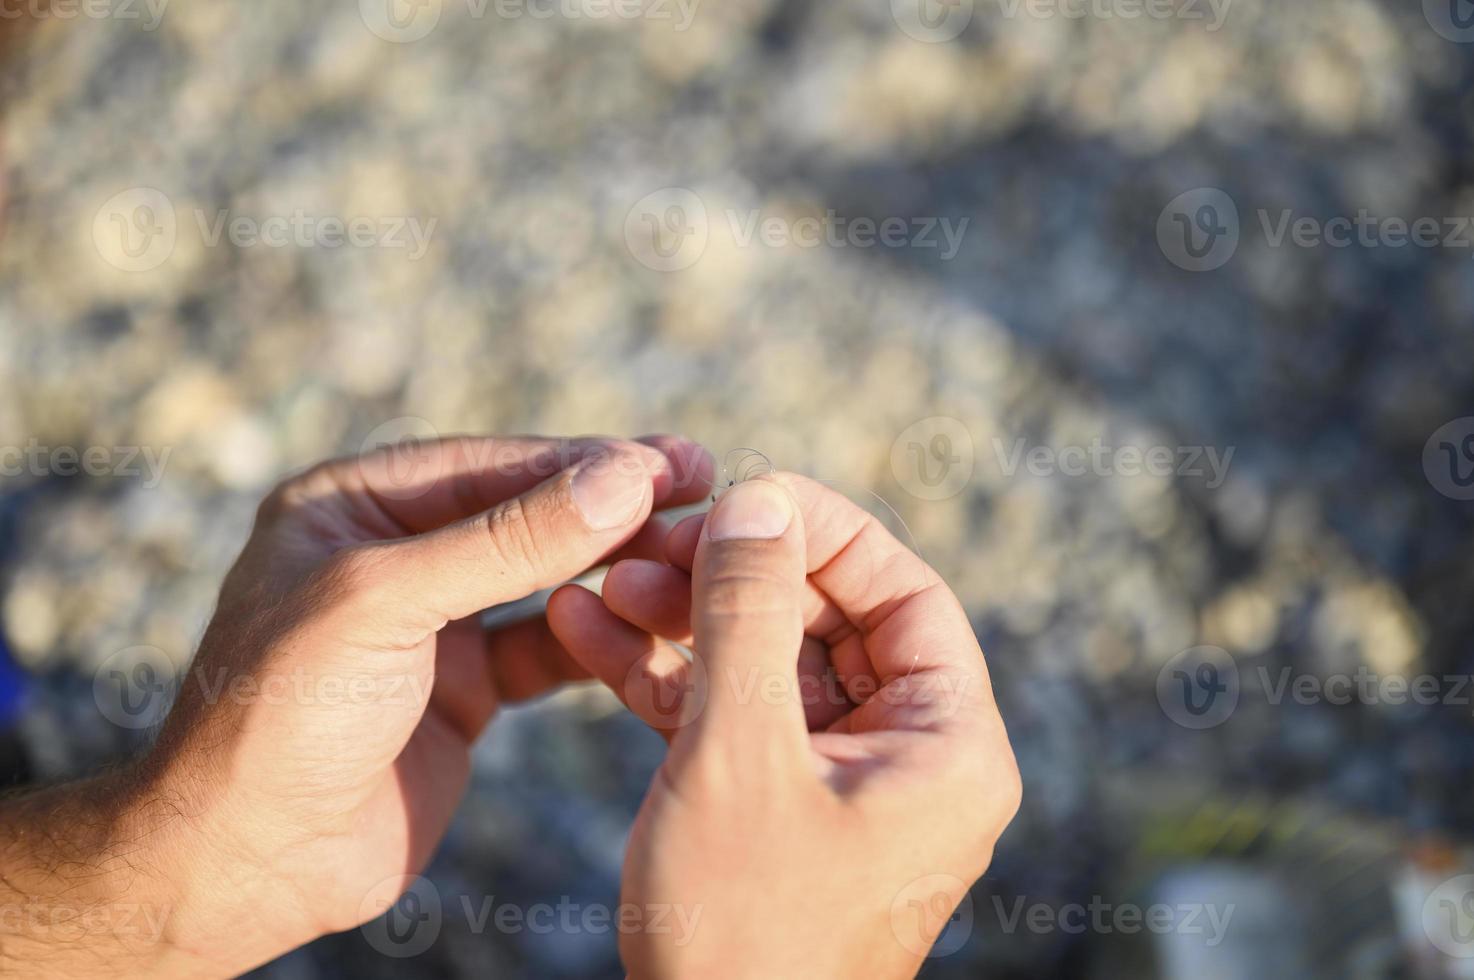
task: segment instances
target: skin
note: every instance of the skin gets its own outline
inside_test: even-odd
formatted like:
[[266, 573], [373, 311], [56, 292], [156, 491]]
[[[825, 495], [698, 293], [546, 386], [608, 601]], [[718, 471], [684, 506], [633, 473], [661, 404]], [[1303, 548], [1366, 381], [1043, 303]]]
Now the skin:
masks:
[[[614, 566], [600, 598], [574, 586], [554, 594], [549, 623], [568, 650], [670, 739], [670, 750], [637, 817], [624, 866], [622, 903], [700, 913], [700, 927], [687, 936], [652, 928], [627, 931], [620, 937], [623, 960], [634, 977], [913, 976], [955, 907], [991, 861], [994, 845], [1021, 803], [1020, 779], [977, 643], [960, 604], [938, 577], [869, 515], [840, 495], [803, 477], [781, 474], [737, 485], [706, 515], [677, 526], [668, 542], [669, 566], [633, 560]], [[803, 683], [828, 670], [845, 692], [832, 698], [824, 685]], [[694, 663], [674, 655], [667, 640], [693, 646]], [[725, 516], [744, 536], [712, 535]], [[643, 696], [651, 684], [662, 685], [670, 700]], [[828, 648], [829, 664], [808, 659], [814, 648]], [[698, 703], [654, 712], [684, 698]], [[767, 526], [752, 515], [777, 511]], [[782, 533], [751, 535], [784, 523]]]
[[[565, 681], [587, 677], [539, 622], [485, 636], [474, 619], [480, 609], [566, 580], [612, 555], [650, 554], [664, 531], [647, 520], [653, 508], [698, 500], [708, 492], [709, 462], [698, 446], [673, 438], [653, 438], [650, 445], [606, 440], [460, 439], [421, 446], [406, 459], [392, 451], [320, 465], [282, 484], [261, 505], [253, 533], [222, 588], [220, 604], [154, 751], [126, 770], [0, 804], [0, 910], [28, 910], [0, 918], [0, 974], [218, 976], [238, 974], [326, 933], [348, 929], [376, 916], [403, 890], [401, 877], [423, 869], [454, 813], [468, 779], [470, 746], [502, 703], [532, 698]], [[603, 530], [588, 526], [575, 488], [582, 486], [584, 503], [624, 518]], [[304, 685], [308, 695], [279, 696], [282, 682]], [[149, 913], [165, 927], [157, 937], [142, 925]], [[581, 472], [600, 477], [591, 485], [575, 482]]]
[[[238, 974], [320, 936], [378, 917], [438, 847], [469, 779], [470, 747], [499, 707], [593, 675], [605, 681], [672, 742], [631, 834], [622, 899], [647, 917], [621, 929], [621, 953], [632, 976], [913, 975], [952, 907], [988, 864], [996, 839], [1019, 805], [1018, 776], [975, 639], [956, 600], [926, 567], [857, 508], [814, 483], [786, 475], [736, 487], [713, 510], [668, 532], [651, 511], [705, 497], [711, 461], [696, 445], [668, 436], [644, 440], [456, 439], [412, 448], [407, 473], [402, 449], [324, 464], [284, 483], [267, 498], [156, 746], [137, 763], [90, 780], [0, 803], [0, 908], [41, 912], [0, 918], [0, 974], [214, 976]], [[484, 635], [475, 614], [618, 558], [603, 599], [573, 586], [554, 594], [547, 619]], [[670, 684], [671, 701], [649, 699], [650, 682]], [[666, 641], [694, 646], [694, 666]], [[672, 909], [690, 928], [671, 929]]]

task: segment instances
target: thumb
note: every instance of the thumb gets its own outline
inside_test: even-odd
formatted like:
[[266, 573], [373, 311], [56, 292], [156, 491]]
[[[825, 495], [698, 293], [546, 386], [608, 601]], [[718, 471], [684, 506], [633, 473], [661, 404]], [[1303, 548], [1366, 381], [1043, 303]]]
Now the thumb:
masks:
[[395, 647], [412, 646], [451, 621], [470, 616], [491, 605], [513, 601], [576, 576], [634, 536], [651, 512], [657, 452], [629, 445], [598, 454], [556, 474], [533, 489], [474, 516], [418, 536], [357, 546], [335, 555], [326, 577], [339, 583], [346, 600], [340, 605], [352, 620], [374, 631], [373, 644]]
[[734, 766], [769, 766], [804, 757], [808, 732], [797, 686], [797, 661], [804, 634], [800, 600], [806, 576], [805, 530], [790, 492], [773, 479], [759, 478], [736, 485], [718, 500], [706, 519], [693, 566], [692, 623], [694, 652], [708, 676], [707, 706], [690, 730], [695, 751], [731, 754]]

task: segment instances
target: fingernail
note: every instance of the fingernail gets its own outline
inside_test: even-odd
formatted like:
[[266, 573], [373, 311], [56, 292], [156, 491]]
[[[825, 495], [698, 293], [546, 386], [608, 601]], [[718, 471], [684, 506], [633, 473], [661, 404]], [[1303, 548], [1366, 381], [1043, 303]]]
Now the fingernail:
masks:
[[784, 490], [775, 484], [761, 479], [737, 484], [726, 492], [715, 505], [706, 523], [708, 538], [714, 541], [749, 539], [772, 539], [782, 536], [792, 520], [792, 507], [788, 496]]
[[651, 483], [649, 473], [633, 458], [615, 456], [585, 463], [576, 470], [572, 482], [572, 494], [576, 505], [586, 523], [592, 530], [601, 531], [625, 526], [635, 519], [645, 501]]

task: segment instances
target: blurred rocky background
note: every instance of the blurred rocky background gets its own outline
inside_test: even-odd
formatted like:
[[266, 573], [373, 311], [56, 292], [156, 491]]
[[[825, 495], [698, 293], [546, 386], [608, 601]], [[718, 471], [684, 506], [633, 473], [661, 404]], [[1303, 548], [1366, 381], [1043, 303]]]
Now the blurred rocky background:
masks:
[[[108, 720], [93, 679], [150, 658], [186, 663], [262, 493], [286, 471], [397, 431], [689, 433], [717, 452], [754, 446], [779, 466], [830, 479], [895, 524], [959, 591], [983, 639], [1024, 772], [1026, 802], [989, 873], [940, 939], [927, 977], [1467, 976], [1474, 938], [1459, 915], [1469, 822], [1474, 605], [1474, 229], [1474, 29], [1465, 0], [1059, 0], [875, 0], [845, 5], [773, 0], [330, 0], [36, 2], [26, 43], [6, 49], [0, 245], [0, 624], [0, 727], [14, 719], [5, 772], [60, 779], [137, 749], [148, 730]], [[601, 690], [579, 690], [501, 716], [478, 749], [476, 785], [427, 878], [444, 907], [430, 948], [406, 958], [366, 931], [327, 939], [261, 971], [264, 976], [622, 977], [612, 936], [586, 929], [497, 929], [476, 916], [493, 904], [614, 906], [624, 835], [663, 747]], [[1347, 702], [1284, 693], [1290, 679], [1432, 677], [1436, 704], [1364, 688]], [[1075, 924], [1091, 905], [1174, 909], [1169, 929]], [[1374, 230], [1333, 246], [1333, 220], [1361, 215]], [[1439, 232], [1414, 245], [1387, 223], [1424, 218]], [[1215, 938], [1207, 913], [1233, 915]]]

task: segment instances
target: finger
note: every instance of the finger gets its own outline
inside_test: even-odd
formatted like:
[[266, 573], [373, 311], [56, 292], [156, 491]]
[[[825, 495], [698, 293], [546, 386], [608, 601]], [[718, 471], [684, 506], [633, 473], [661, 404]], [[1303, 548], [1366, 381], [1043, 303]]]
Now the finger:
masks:
[[697, 754], [722, 757], [727, 770], [786, 768], [808, 755], [803, 707], [796, 691], [797, 662], [804, 635], [801, 597], [804, 574], [804, 527], [791, 494], [778, 482], [765, 477], [744, 482], [726, 492], [709, 512], [694, 561], [692, 620], [694, 650], [708, 677], [707, 707], [692, 725], [690, 742]]
[[832, 661], [829, 649], [822, 641], [806, 635], [800, 650], [797, 668], [799, 692], [804, 708], [806, 727], [810, 733], [828, 730], [857, 705], [848, 697]]
[[[646, 561], [626, 561], [612, 566], [601, 588], [603, 605], [618, 618], [644, 632], [674, 643], [691, 645], [691, 578], [683, 571], [661, 563]], [[826, 729], [854, 706], [840, 685], [831, 665], [827, 646], [820, 640], [805, 635], [798, 659], [797, 672], [798, 687], [809, 732]], [[806, 620], [810, 613], [809, 604], [822, 602], [822, 596], [809, 586], [804, 593]]]
[[631, 539], [605, 558], [605, 563], [613, 564], [626, 560], [638, 560], [659, 561], [663, 560], [669, 528], [665, 520], [658, 514], [653, 514], [640, 528]]
[[713, 490], [715, 464], [712, 455], [699, 443], [683, 436], [668, 434], [640, 436], [635, 442], [652, 447], [664, 456], [670, 467], [670, 489], [667, 496], [657, 495], [658, 506], [683, 506], [705, 500]]
[[526, 621], [491, 633], [482, 629], [479, 615], [453, 622], [437, 634], [434, 684], [429, 701], [432, 707], [446, 717], [469, 743], [476, 739], [501, 705], [517, 703], [539, 697], [564, 684], [590, 679], [593, 675], [568, 654], [544, 620]]
[[554, 636], [582, 667], [606, 685], [639, 718], [667, 739], [700, 709], [704, 692], [697, 683], [690, 663], [674, 647], [612, 614], [599, 597], [579, 586], [568, 586], [553, 593], [548, 606], [548, 623]]
[[968, 617], [953, 593], [920, 556], [897, 540], [879, 520], [843, 495], [815, 481], [792, 473], [777, 476], [796, 498], [808, 526], [815, 529], [808, 539], [807, 563], [813, 581], [843, 615], [845, 621], [824, 637], [830, 643], [837, 669], [857, 676], [865, 664], [882, 685], [903, 676], [934, 670], [959, 671], [986, 678], [986, 670]]
[[326, 497], [347, 497], [356, 517], [386, 538], [432, 530], [476, 514], [526, 492], [552, 476], [584, 460], [618, 451], [644, 455], [652, 472], [653, 498], [656, 507], [679, 505], [702, 499], [707, 492], [702, 481], [711, 468], [710, 456], [700, 445], [677, 436], [647, 437], [648, 442], [631, 442], [605, 437], [562, 438], [457, 436], [434, 441], [402, 443], [323, 463], [283, 483], [263, 507], [290, 506]]
[[377, 642], [400, 649], [414, 644], [447, 623], [496, 604], [512, 601], [571, 578], [633, 538], [651, 511], [654, 481], [644, 454], [620, 451], [585, 460], [527, 492], [475, 516], [422, 535], [346, 549], [332, 558], [322, 576], [328, 590], [347, 596], [340, 604], [359, 620], [347, 625], [357, 634], [373, 633]]
[[[806, 528], [806, 570], [828, 603], [820, 616], [810, 616], [808, 631], [826, 640], [836, 667], [849, 682], [873, 692], [875, 683], [919, 669], [981, 667], [981, 656], [965, 612], [939, 577], [917, 554], [897, 540], [875, 517], [838, 492], [809, 478], [783, 472], [772, 477], [790, 490], [796, 500]], [[865, 643], [871, 636], [887, 637], [901, 631], [883, 628], [888, 619], [907, 606], [915, 610], [906, 620], [924, 621], [930, 616], [950, 642], [935, 644]], [[675, 567], [690, 568], [699, 538], [701, 514], [678, 523], [667, 537], [666, 558]]]
[[611, 612], [642, 630], [674, 642], [689, 645], [692, 639], [691, 622], [691, 575], [680, 569], [654, 561], [626, 560], [617, 563], [610, 568], [601, 588], [603, 602]]
[[672, 565], [689, 572], [693, 569], [696, 551], [706, 519], [707, 514], [696, 514], [679, 521], [670, 531], [666, 543], [666, 560]]
[[[639, 555], [615, 563], [607, 574], [601, 589], [606, 605], [619, 616], [647, 631], [672, 641], [690, 645], [691, 578], [687, 570], [651, 560], [639, 560]], [[845, 621], [842, 614], [817, 587], [805, 580], [801, 598], [805, 631], [808, 636], [825, 636]]]
[[[853, 638], [857, 630], [841, 609], [811, 579], [806, 578], [804, 589], [804, 627], [807, 635], [823, 638], [829, 660], [849, 697], [855, 701], [862, 701], [880, 687], [880, 679], [860, 638]], [[695, 515], [678, 522], [666, 538], [666, 559], [673, 568], [691, 570], [705, 520], [705, 515]], [[806, 538], [821, 540], [830, 536], [830, 528], [815, 526], [805, 513]], [[813, 558], [823, 550], [810, 545], [805, 564], [809, 571], [817, 570]], [[804, 512], [801, 499], [800, 510]]]

